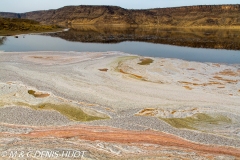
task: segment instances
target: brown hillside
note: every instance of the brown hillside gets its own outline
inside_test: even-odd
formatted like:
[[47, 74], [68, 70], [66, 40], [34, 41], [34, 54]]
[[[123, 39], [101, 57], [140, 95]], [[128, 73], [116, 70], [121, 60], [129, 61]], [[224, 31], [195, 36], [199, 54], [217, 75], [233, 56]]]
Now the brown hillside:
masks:
[[31, 19], [39, 21], [43, 23], [65, 25], [73, 24], [90, 25], [129, 25], [133, 26], [140, 25], [163, 26], [188, 27], [201, 27], [199, 26], [208, 27], [240, 27], [240, 5], [206, 5], [204, 6], [192, 6], [186, 7], [164, 8], [160, 8], [144, 10], [130, 10], [124, 9], [120, 7], [114, 6], [67, 6], [56, 10], [38, 11], [30, 12], [21, 14], [11, 13], [0, 13], [0, 16], [7, 17], [24, 18]]

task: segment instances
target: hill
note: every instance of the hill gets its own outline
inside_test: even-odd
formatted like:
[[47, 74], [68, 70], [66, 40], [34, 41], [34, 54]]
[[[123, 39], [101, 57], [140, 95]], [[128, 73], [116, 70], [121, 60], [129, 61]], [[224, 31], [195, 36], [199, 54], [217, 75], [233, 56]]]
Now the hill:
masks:
[[36, 21], [27, 19], [9, 18], [0, 18], [0, 35], [11, 35], [20, 33], [31, 32], [36, 32], [49, 31], [56, 30], [58, 27], [55, 25], [43, 25]]
[[141, 25], [158, 26], [190, 27], [240, 27], [240, 5], [214, 5], [192, 6], [183, 7], [167, 8], [161, 8], [141, 10], [130, 10], [115, 6], [86, 6], [82, 5], [80, 6], [68, 6], [54, 10], [37, 11], [24, 13], [11, 13], [1, 12], [0, 16], [4, 17], [13, 18], [23, 18], [35, 20], [47, 24], [56, 24], [65, 26], [74, 24], [87, 25], [120, 25], [137, 26]]

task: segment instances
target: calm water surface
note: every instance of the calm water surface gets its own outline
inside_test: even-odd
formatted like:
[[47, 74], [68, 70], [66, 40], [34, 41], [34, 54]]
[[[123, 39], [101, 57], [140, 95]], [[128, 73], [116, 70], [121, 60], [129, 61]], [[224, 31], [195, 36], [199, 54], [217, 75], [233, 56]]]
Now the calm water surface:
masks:
[[128, 41], [116, 43], [97, 43], [75, 42], [69, 41], [56, 37], [47, 36], [43, 35], [20, 35], [19, 38], [8, 37], [0, 47], [0, 50], [8, 52], [23, 51], [76, 51], [83, 52], [87, 51], [91, 52], [118, 51], [145, 56], [157, 57], [172, 58], [176, 58], [191, 61], [206, 62], [223, 63], [236, 64], [240, 64], [240, 51], [236, 51], [219, 49], [208, 49], [196, 48], [173, 46], [174, 45], [159, 44], [147, 42]]

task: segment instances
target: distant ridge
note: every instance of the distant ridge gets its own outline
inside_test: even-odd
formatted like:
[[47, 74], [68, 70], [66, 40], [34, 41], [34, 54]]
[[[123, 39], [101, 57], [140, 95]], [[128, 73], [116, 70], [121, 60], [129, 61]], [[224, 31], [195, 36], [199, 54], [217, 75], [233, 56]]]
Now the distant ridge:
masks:
[[47, 24], [57, 24], [62, 26], [79, 24], [80, 25], [119, 25], [136, 26], [140, 25], [159, 26], [182, 27], [240, 27], [240, 4], [234, 5], [210, 5], [188, 6], [183, 7], [161, 8], [135, 10], [125, 9], [120, 7], [114, 6], [88, 6], [84, 5], [80, 6], [66, 6], [58, 9], [52, 10], [36, 11], [24, 13], [16, 13], [0, 12], [0, 17], [15, 18], [23, 18], [35, 20]]

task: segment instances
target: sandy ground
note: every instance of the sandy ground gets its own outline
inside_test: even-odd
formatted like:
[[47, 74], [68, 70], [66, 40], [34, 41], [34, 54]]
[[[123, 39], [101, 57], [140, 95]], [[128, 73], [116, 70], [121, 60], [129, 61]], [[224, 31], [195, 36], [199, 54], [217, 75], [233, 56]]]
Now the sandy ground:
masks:
[[[240, 141], [240, 66], [236, 65], [205, 63], [191, 62], [175, 59], [151, 58], [135, 56], [118, 52], [99, 52], [95, 53], [89, 52], [80, 53], [76, 52], [26, 52], [22, 53], [12, 52], [0, 52], [0, 128], [1, 132], [0, 139], [0, 152], [12, 151], [17, 146], [25, 150], [30, 150], [31, 146], [36, 146], [33, 150], [44, 148], [55, 149], [65, 144], [65, 149], [79, 148], [87, 151], [84, 159], [141, 159], [154, 159], [158, 158], [169, 159], [180, 158], [193, 159], [233, 159], [239, 157]], [[100, 119], [91, 121], [95, 118]]]

